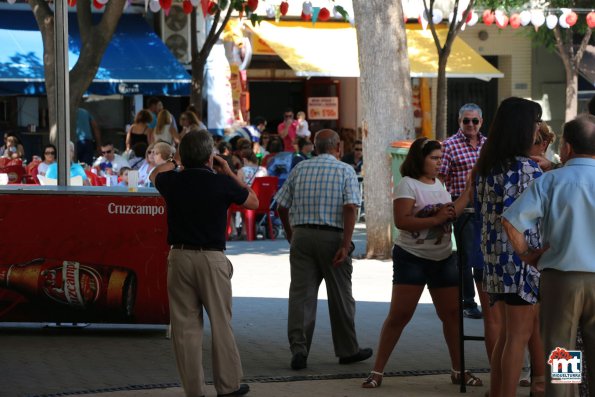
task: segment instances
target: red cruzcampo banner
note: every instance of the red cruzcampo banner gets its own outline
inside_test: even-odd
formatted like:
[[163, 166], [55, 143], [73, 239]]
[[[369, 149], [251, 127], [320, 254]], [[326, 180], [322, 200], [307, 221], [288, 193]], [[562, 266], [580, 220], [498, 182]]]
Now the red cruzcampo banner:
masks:
[[167, 227], [164, 201], [157, 195], [98, 195], [58, 192], [29, 192], [0, 194], [0, 233], [3, 248], [0, 257], [0, 322], [93, 322], [167, 324], [169, 320], [167, 296]]

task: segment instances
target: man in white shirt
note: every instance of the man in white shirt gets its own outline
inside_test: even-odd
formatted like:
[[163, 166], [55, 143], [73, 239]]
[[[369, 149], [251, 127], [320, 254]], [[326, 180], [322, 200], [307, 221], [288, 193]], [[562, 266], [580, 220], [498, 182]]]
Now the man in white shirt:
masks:
[[118, 154], [115, 153], [114, 146], [111, 142], [107, 142], [101, 146], [101, 156], [93, 163], [93, 167], [97, 168], [101, 175], [117, 175], [122, 167], [130, 167], [128, 161]]

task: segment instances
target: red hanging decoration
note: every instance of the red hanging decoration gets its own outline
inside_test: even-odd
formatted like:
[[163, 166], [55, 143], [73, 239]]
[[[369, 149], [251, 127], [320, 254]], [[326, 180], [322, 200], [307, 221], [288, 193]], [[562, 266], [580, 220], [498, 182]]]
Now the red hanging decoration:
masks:
[[70, 7], [75, 7], [77, 2], [77, 0], [68, 0], [68, 3]]
[[171, 8], [172, 4], [172, 0], [159, 0], [159, 3], [162, 9], [164, 10], [168, 10]]
[[488, 26], [493, 24], [495, 20], [495, 16], [492, 10], [488, 9], [483, 12], [482, 17], [484, 24]]
[[516, 29], [520, 27], [521, 23], [521, 19], [520, 15], [521, 14], [515, 13], [511, 15], [509, 20], [510, 26], [514, 29]]
[[566, 17], [566, 22], [570, 27], [574, 26], [577, 22], [578, 21], [578, 17], [576, 13], [573, 11], [571, 11]]
[[185, 14], [189, 14], [192, 12], [193, 8], [192, 4], [190, 0], [184, 0], [182, 4], [183, 10], [183, 11]]
[[285, 16], [287, 14], [289, 5], [287, 1], [282, 1], [280, 5], [280, 11], [281, 15]]
[[310, 21], [311, 19], [311, 14], [307, 15], [302, 12], [301, 15], [301, 19], [305, 21]]
[[251, 10], [249, 11], [255, 12], [258, 6], [258, 0], [248, 0], [247, 3], [247, 7]]
[[595, 12], [591, 11], [593, 12], [588, 13], [586, 17], [586, 20], [588, 27], [592, 29], [595, 28]]
[[330, 16], [330, 11], [325, 7], [324, 7], [320, 9], [318, 17], [318, 20], [324, 22], [329, 20], [331, 15]]
[[209, 1], [208, 6], [208, 12], [210, 15], [214, 15], [217, 11], [219, 7], [218, 8], [218, 4], [212, 1]]
[[105, 6], [97, 1], [97, 0], [93, 0], [93, 5], [96, 9], [100, 10], [101, 9]]

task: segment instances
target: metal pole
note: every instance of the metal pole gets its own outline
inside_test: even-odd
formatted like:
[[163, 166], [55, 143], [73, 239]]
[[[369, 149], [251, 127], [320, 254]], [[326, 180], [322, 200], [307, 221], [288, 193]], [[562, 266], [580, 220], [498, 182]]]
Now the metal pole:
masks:
[[53, 100], [55, 104], [56, 114], [56, 132], [58, 152], [58, 186], [67, 186], [70, 179], [70, 163], [71, 159], [69, 146], [70, 126], [69, 91], [68, 48], [68, 11], [67, 0], [55, 0], [54, 25], [55, 87], [56, 87]]

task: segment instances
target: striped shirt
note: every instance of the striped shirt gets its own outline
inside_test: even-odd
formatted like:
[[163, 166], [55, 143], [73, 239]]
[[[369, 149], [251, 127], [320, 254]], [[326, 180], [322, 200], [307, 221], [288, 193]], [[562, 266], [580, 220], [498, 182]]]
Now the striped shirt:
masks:
[[281, 206], [289, 209], [290, 224], [294, 226], [306, 224], [327, 225], [343, 229], [343, 206], [349, 204], [361, 205], [361, 195], [356, 174], [353, 167], [338, 160], [330, 154], [322, 154], [307, 161], [303, 161], [297, 164], [282, 187], [275, 196], [277, 203]]
[[442, 144], [443, 155], [441, 164], [439, 174], [443, 179], [446, 187], [451, 196], [456, 197], [460, 196], [465, 189], [467, 175], [472, 169], [479, 157], [480, 151], [486, 139], [483, 135], [479, 134], [479, 143], [475, 148], [470, 144], [470, 140], [466, 137], [460, 129], [457, 133], [445, 140]]

